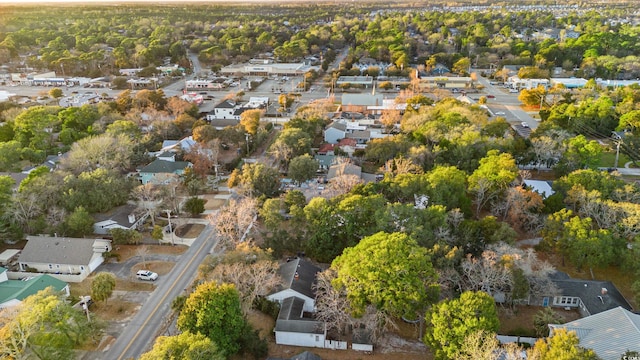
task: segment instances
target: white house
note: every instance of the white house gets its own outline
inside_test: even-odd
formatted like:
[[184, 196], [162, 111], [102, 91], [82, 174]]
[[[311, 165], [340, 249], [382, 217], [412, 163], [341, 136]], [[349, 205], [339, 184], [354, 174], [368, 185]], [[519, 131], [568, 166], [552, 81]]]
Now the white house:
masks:
[[316, 275], [321, 269], [300, 258], [295, 258], [289, 260], [281, 266], [278, 272], [282, 279], [282, 285], [278, 291], [266, 297], [271, 301], [276, 301], [282, 304], [285, 299], [291, 297], [296, 297], [304, 300], [304, 312], [315, 312], [315, 295], [311, 287], [315, 281]]
[[95, 270], [98, 266], [104, 262], [103, 254], [112, 250], [111, 241], [103, 239], [92, 239], [72, 238], [41, 236], [27, 236], [27, 243], [19, 256], [18, 260], [20, 271], [25, 271], [32, 269], [39, 273], [64, 274], [89, 274]]
[[324, 141], [331, 144], [336, 144], [341, 139], [345, 138], [347, 133], [347, 128], [346, 124], [339, 122], [335, 121], [324, 130]]
[[569, 331], [575, 331], [581, 347], [593, 350], [598, 357], [603, 360], [619, 360], [625, 352], [630, 351], [640, 352], [640, 315], [634, 313], [621, 307], [617, 307], [612, 309], [564, 324], [549, 324], [550, 332], [550, 336], [553, 336], [554, 331], [558, 329], [565, 329]]
[[326, 331], [324, 323], [319, 321], [304, 317], [304, 312], [305, 300], [292, 296], [283, 300], [274, 331], [276, 339], [276, 344], [324, 348], [325, 346]]

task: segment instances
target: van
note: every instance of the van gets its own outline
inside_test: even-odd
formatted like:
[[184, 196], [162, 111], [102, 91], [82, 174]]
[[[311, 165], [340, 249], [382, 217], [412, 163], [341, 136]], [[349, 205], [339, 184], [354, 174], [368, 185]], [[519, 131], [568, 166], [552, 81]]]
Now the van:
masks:
[[154, 281], [158, 278], [158, 274], [154, 272], [147, 270], [139, 270], [136, 275], [136, 276], [139, 280], [143, 280]]

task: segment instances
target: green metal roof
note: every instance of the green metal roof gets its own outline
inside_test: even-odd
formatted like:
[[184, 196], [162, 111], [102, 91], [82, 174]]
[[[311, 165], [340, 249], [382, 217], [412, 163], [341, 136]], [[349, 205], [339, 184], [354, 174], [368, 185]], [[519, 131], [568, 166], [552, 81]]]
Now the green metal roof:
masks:
[[22, 301], [27, 297], [35, 294], [39, 291], [51, 286], [57, 291], [63, 290], [67, 285], [67, 283], [46, 274], [42, 274], [26, 280], [10, 280], [0, 283], [0, 304], [15, 299]]

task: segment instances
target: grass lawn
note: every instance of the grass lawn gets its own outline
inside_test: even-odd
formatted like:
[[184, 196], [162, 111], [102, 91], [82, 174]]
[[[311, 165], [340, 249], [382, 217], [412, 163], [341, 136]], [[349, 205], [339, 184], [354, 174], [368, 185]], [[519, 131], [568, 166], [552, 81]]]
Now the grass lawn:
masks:
[[[601, 154], [600, 161], [598, 165], [598, 167], [614, 167], [615, 163], [615, 158], [616, 154], [614, 150], [609, 152], [604, 152]], [[631, 161], [625, 154], [620, 153], [619, 156], [618, 167], [624, 167], [624, 163]]]

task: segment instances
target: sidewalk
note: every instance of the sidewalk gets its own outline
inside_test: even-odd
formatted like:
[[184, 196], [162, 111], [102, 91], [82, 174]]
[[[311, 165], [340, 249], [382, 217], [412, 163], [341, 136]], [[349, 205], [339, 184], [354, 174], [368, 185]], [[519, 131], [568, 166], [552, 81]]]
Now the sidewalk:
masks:
[[[174, 233], [169, 233], [163, 232], [163, 238], [161, 243], [191, 246], [197, 237], [191, 238], [185, 238], [179, 237]], [[181, 218], [184, 222], [180, 225], [191, 224], [201, 224], [207, 226], [211, 223], [207, 218]], [[220, 199], [227, 200], [231, 198], [234, 194], [230, 192], [226, 194], [218, 194], [214, 196], [214, 199]], [[202, 213], [207, 216], [215, 215], [219, 210], [206, 210]], [[221, 187], [220, 190], [225, 191], [229, 190], [225, 187], [226, 188]], [[178, 226], [174, 226], [174, 229]]]

